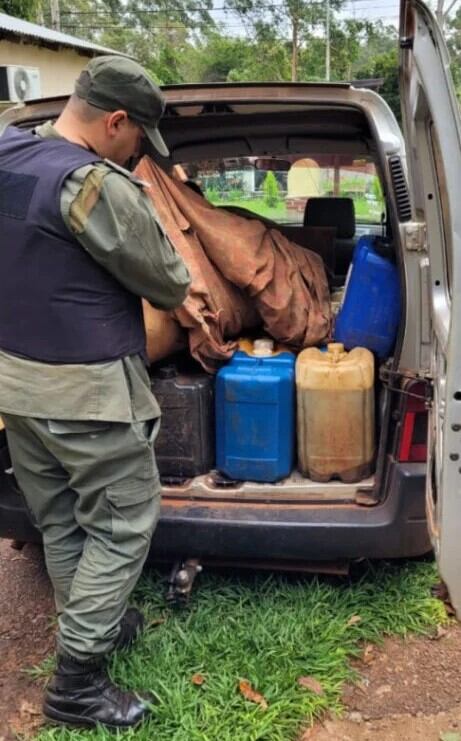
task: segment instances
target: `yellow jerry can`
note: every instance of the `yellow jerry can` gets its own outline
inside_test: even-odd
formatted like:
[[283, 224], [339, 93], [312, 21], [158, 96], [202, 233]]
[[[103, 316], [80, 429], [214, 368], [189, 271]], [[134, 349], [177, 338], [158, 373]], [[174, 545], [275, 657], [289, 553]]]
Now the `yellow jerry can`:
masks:
[[303, 475], [317, 481], [325, 482], [336, 476], [348, 483], [359, 481], [370, 475], [373, 468], [375, 448], [374, 395], [374, 358], [371, 352], [363, 348], [356, 348], [347, 353], [341, 343], [329, 343], [326, 353], [316, 348], [306, 349], [299, 354], [296, 364], [298, 455], [298, 466]]

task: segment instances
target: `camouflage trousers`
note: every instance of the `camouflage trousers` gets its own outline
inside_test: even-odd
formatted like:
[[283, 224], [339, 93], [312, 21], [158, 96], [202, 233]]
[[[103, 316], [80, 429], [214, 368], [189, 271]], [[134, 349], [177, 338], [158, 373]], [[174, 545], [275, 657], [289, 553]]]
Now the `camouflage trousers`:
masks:
[[118, 635], [120, 621], [126, 609], [129, 597], [137, 581], [148, 553], [152, 535], [158, 519], [160, 507], [160, 483], [152, 446], [161, 421], [126, 423], [46, 420], [3, 414], [14, 472], [31, 514], [42, 534], [47, 567], [54, 589], [59, 622], [58, 648], [84, 662], [110, 651]]

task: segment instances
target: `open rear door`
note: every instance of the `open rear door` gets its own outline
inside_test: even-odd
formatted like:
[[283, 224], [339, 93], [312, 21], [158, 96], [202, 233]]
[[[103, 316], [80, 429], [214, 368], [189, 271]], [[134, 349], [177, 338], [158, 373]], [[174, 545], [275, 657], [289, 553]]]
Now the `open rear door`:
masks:
[[432, 326], [432, 351], [430, 372], [433, 384], [433, 400], [430, 412], [428, 449], [427, 492], [428, 521], [441, 575], [448, 587], [457, 614], [461, 619], [461, 127], [459, 110], [449, 69], [448, 53], [439, 27], [431, 11], [419, 0], [401, 0], [400, 39], [400, 85], [409, 173], [414, 202], [416, 220], [426, 225], [427, 256], [430, 279], [429, 300]]

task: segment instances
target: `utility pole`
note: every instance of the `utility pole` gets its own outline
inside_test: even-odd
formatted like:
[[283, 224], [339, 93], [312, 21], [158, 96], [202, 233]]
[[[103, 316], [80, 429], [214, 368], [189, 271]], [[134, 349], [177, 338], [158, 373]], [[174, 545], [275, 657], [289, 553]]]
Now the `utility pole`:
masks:
[[60, 31], [61, 26], [60, 21], [60, 15], [59, 0], [50, 0], [51, 25], [54, 30]]
[[330, 0], [326, 0], [326, 13], [325, 28], [326, 42], [325, 65], [325, 80], [330, 82]]
[[294, 16], [292, 23], [292, 49], [291, 72], [291, 82], [297, 82], [298, 72], [298, 18]]

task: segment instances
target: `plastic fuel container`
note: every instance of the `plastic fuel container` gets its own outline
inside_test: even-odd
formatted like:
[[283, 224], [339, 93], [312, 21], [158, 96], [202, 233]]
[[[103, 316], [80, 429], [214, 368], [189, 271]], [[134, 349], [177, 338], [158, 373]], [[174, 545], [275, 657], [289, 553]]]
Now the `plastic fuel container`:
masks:
[[325, 353], [316, 348], [306, 349], [299, 354], [296, 364], [298, 450], [298, 465], [302, 474], [316, 481], [326, 482], [335, 476], [348, 483], [359, 481], [370, 475], [373, 469], [375, 445], [374, 438], [374, 359], [371, 352], [363, 348], [357, 348], [345, 353], [343, 344], [330, 342]]
[[293, 467], [295, 423], [295, 357], [291, 352], [275, 351], [272, 340], [261, 340], [243, 342], [228, 364], [219, 370], [216, 381], [216, 468], [231, 479], [264, 482], [274, 482], [290, 475]]
[[187, 478], [206, 473], [215, 466], [214, 391], [214, 378], [206, 373], [180, 373], [175, 366], [170, 365], [159, 369], [151, 378], [151, 388], [159, 403], [162, 413], [161, 428], [155, 444], [156, 459], [161, 478]]
[[363, 347], [377, 354], [380, 359], [388, 357], [392, 352], [399, 324], [401, 303], [400, 294], [400, 285], [397, 267], [390, 257], [390, 246], [382, 239], [373, 235], [361, 237], [356, 246], [346, 284], [344, 299], [336, 319], [335, 328], [335, 341], [343, 343], [346, 348]]

